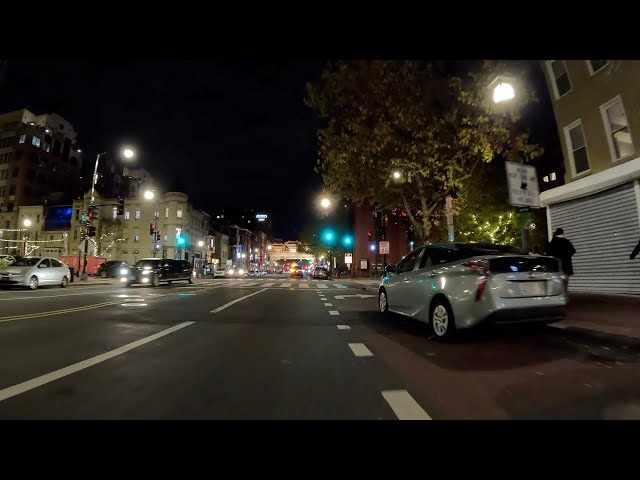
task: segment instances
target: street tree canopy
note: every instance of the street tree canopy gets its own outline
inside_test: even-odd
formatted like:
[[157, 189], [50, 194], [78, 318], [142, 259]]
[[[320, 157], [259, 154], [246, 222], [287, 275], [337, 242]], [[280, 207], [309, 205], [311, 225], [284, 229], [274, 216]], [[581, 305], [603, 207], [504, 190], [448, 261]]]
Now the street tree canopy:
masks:
[[326, 123], [318, 132], [319, 156], [317, 168], [328, 190], [358, 204], [365, 202], [387, 208], [403, 205], [417, 235], [423, 241], [428, 241], [432, 228], [441, 222], [439, 212], [446, 196], [452, 193], [464, 196], [465, 182], [471, 178], [479, 164], [491, 162], [497, 154], [509, 157], [515, 144], [518, 157], [533, 158], [540, 152], [537, 146], [528, 143], [528, 132], [518, 132], [515, 127], [523, 108], [534, 99], [533, 93], [522, 84], [518, 84], [516, 97], [508, 110], [499, 111], [493, 103], [488, 87], [497, 74], [504, 71], [503, 66], [486, 61], [480, 70], [462, 77], [449, 74], [443, 62], [361, 60], [330, 63], [323, 72], [320, 83], [307, 85], [306, 105], [315, 110]]

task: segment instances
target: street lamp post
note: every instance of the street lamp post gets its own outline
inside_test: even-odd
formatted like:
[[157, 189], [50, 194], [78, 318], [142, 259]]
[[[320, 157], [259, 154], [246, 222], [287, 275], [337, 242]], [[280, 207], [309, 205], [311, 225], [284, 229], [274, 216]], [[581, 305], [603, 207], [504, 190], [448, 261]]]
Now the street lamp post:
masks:
[[[513, 77], [505, 76], [500, 75], [496, 77], [489, 85], [490, 92], [491, 90], [493, 102], [497, 105], [506, 105], [510, 116], [513, 122], [515, 111], [515, 103], [516, 92], [514, 88], [515, 80]], [[520, 153], [517, 142], [517, 130], [513, 124], [510, 129], [509, 136], [510, 149], [509, 156], [510, 160], [516, 163], [525, 163]], [[521, 242], [522, 250], [528, 252], [528, 230], [525, 224], [521, 231]]]
[[27, 254], [27, 228], [31, 226], [32, 224], [31, 220], [29, 218], [25, 218], [23, 221], [23, 225], [25, 228], [23, 235], [23, 255], [26, 256]]

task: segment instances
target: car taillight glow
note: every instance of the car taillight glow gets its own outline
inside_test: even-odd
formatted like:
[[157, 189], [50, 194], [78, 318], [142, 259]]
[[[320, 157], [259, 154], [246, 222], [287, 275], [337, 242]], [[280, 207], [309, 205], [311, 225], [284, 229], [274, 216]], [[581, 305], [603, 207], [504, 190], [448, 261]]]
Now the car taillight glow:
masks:
[[477, 286], [475, 298], [475, 301], [479, 301], [481, 299], [486, 287], [487, 282], [488, 278], [487, 276], [484, 276], [479, 279]]

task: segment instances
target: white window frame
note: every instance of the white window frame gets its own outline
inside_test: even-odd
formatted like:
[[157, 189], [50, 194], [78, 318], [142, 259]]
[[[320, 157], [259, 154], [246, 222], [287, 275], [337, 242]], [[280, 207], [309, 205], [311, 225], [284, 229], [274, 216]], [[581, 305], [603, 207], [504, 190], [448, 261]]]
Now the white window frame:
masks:
[[551, 172], [549, 176], [550, 181], [555, 181], [557, 180], [557, 176], [555, 171], [553, 172]]
[[32, 145], [37, 147], [40, 148], [41, 144], [41, 139], [38, 137], [34, 135], [32, 138]]
[[[630, 156], [635, 154], [635, 144], [631, 133], [631, 129], [625, 107], [620, 94], [617, 96], [600, 106], [600, 110], [609, 147], [610, 155], [613, 162], [617, 162]], [[613, 134], [607, 113], [608, 109], [617, 104], [620, 103], [627, 119], [627, 126], [631, 139], [633, 150], [630, 154], [617, 158], [615, 152], [615, 146], [613, 142]]]
[[[590, 174], [591, 169], [591, 165], [588, 146], [584, 129], [581, 119], [580, 118], [563, 128], [564, 138], [572, 174], [572, 179], [578, 178]], [[575, 161], [573, 153], [574, 151], [569, 131], [578, 126], [580, 126], [583, 135], [589, 168], [581, 173], [576, 173]]]
[[[563, 60], [547, 60], [546, 62], [547, 72], [549, 76], [552, 86], [552, 91], [553, 89], [555, 99], [558, 100], [563, 97], [569, 94], [573, 89], [573, 83], [570, 76], [569, 71], [567, 68], [566, 62]], [[567, 92], [560, 96], [557, 86], [556, 78], [553, 71], [551, 64], [556, 61], [561, 61], [563, 64], [570, 83], [570, 88]]]
[[130, 218], [130, 213], [127, 209], [124, 213], [124, 220], [129, 220]]
[[604, 70], [609, 64], [609, 60], [606, 60], [606, 62], [600, 69], [596, 70], [593, 69], [593, 65], [591, 64], [591, 60], [585, 60], [590, 76], [592, 76], [599, 72]]
[[169, 218], [170, 212], [170, 210], [168, 206], [166, 207], [165, 208], [165, 218]]
[[24, 144], [26, 140], [26, 134], [21, 134], [21, 136], [19, 138], [19, 144]]
[[136, 220], [140, 220], [141, 218], [141, 211], [140, 209], [136, 209], [135, 212], [135, 218]]
[[181, 219], [183, 218], [183, 211], [181, 206], [177, 206], [179, 207], [176, 210], [176, 218]]

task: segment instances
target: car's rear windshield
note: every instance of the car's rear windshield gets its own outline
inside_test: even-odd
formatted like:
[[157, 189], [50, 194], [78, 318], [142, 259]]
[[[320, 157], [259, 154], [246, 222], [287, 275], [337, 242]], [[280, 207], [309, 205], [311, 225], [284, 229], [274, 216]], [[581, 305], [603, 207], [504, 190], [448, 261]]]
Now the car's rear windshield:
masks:
[[136, 267], [141, 268], [153, 268], [159, 265], [160, 261], [161, 260], [141, 260], [136, 263]]
[[525, 253], [520, 248], [509, 245], [475, 243], [474, 243], [467, 244], [458, 244], [456, 245], [460, 251], [468, 256], [497, 255], [512, 254], [521, 255]]
[[35, 266], [41, 258], [22, 258], [17, 260], [10, 266]]

